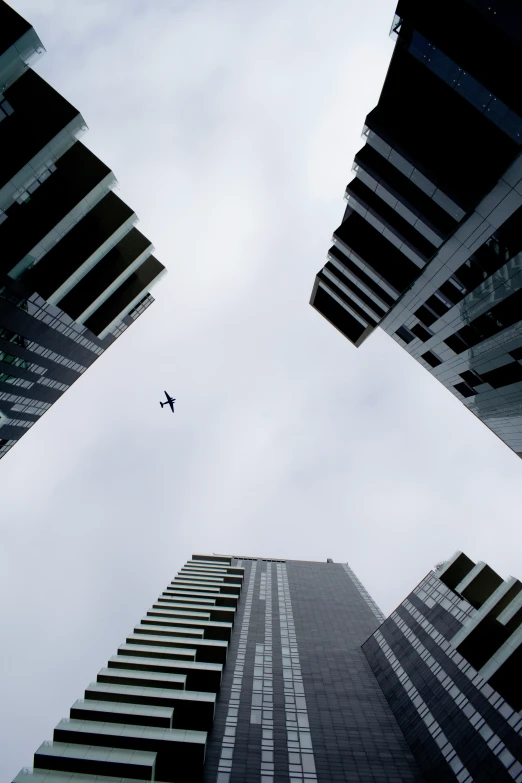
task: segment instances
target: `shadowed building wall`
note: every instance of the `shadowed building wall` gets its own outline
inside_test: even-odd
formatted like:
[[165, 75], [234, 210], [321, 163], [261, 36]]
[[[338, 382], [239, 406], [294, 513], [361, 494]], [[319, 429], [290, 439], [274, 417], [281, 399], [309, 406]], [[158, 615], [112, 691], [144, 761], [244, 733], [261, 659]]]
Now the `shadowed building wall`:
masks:
[[508, 75], [518, 72], [522, 46], [522, 7], [511, 0], [485, 3], [480, 0], [400, 0], [391, 29], [396, 45], [377, 106], [366, 117], [363, 134], [365, 144], [354, 157], [354, 177], [346, 188], [346, 208], [341, 225], [335, 231], [327, 262], [316, 277], [310, 304], [357, 347], [379, 326], [441, 382], [517, 454], [522, 457], [522, 277], [520, 270], [522, 247], [522, 103], [517, 83]]
[[152, 243], [135, 228], [136, 214], [111, 190], [117, 182], [111, 170], [78, 140], [87, 127], [79, 111], [29, 67], [44, 49], [32, 26], [4, 2], [0, 0], [0, 142], [3, 153], [0, 168], [0, 459], [40, 417], [154, 300], [148, 291], [165, 270], [152, 254]]

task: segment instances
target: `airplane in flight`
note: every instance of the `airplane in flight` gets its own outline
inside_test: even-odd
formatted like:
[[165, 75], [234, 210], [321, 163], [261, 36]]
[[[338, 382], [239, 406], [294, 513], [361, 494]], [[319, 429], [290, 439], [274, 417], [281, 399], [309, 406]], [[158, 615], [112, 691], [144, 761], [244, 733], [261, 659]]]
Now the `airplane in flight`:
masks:
[[166, 405], [168, 404], [170, 407], [172, 412], [174, 413], [174, 404], [176, 400], [169, 395], [167, 391], [165, 391], [166, 398], [167, 398], [165, 402], [160, 402], [160, 404], [162, 408]]

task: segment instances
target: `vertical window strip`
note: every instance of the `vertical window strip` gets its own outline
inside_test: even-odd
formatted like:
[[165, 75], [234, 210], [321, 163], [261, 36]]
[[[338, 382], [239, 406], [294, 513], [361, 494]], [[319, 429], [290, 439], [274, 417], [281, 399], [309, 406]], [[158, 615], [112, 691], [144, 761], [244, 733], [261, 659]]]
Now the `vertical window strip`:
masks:
[[473, 779], [469, 772], [462, 763], [455, 750], [448, 740], [415, 686], [408, 676], [381, 633], [377, 630], [374, 637], [417, 712], [427, 728], [453, 772], [458, 783], [472, 783]]
[[282, 659], [287, 737], [289, 760], [289, 776], [291, 781], [317, 781], [314, 757], [302, 675], [300, 664], [286, 564], [276, 563], [282, 652]]
[[249, 578], [245, 604], [245, 609], [241, 626], [237, 656], [234, 668], [232, 684], [220, 759], [218, 768], [217, 783], [229, 783], [234, 749], [237, 724], [245, 661], [249, 626], [251, 614], [257, 563], [253, 562]]
[[379, 621], [382, 622], [385, 620], [385, 616], [371, 597], [363, 585], [347, 563], [341, 565], [358, 590], [364, 600]]
[[455, 704], [464, 714], [473, 727], [482, 737], [490, 749], [499, 759], [514, 779], [518, 779], [520, 770], [515, 758], [509, 751], [499, 737], [493, 731], [481, 715], [473, 706], [451, 678], [400, 616], [395, 611], [390, 617], [433, 674], [441, 683], [443, 688], [448, 692]]
[[266, 600], [267, 579], [268, 569], [268, 563], [267, 566], [267, 571], [261, 573], [260, 580], [260, 585], [259, 600], [263, 601]]
[[261, 724], [262, 728], [261, 779], [262, 783], [272, 783], [274, 779], [273, 697], [273, 649], [272, 606], [272, 562], [266, 562], [266, 571], [261, 574], [261, 579], [259, 599], [265, 602], [265, 632], [263, 644], [256, 644], [254, 669], [251, 716], [251, 724]]

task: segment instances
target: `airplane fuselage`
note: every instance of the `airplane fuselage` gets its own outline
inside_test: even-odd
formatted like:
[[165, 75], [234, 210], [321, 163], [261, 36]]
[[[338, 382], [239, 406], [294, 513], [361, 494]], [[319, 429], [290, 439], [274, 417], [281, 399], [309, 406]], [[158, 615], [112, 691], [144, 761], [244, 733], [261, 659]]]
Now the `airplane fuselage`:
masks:
[[175, 398], [172, 398], [165, 390], [166, 401], [164, 402], [160, 401], [160, 405], [162, 408], [166, 405], [169, 405], [172, 412], [174, 412], [174, 408]]

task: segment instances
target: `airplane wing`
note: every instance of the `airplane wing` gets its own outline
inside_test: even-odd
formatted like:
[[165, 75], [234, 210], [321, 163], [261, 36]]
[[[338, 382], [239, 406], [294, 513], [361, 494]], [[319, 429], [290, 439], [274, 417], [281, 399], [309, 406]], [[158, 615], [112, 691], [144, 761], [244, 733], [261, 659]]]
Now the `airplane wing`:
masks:
[[175, 400], [169, 397], [169, 399], [168, 401], [172, 412], [174, 413], [174, 404]]

